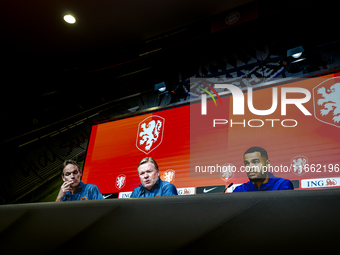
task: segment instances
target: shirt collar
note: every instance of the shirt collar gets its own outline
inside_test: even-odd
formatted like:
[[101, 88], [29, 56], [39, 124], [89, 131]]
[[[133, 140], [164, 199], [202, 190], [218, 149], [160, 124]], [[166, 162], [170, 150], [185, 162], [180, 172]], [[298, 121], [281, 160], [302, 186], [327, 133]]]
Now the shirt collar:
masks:
[[[158, 188], [160, 184], [160, 180], [162, 179], [158, 178], [157, 182], [156, 182], [150, 191], [152, 191], [154, 189]], [[141, 183], [140, 186], [142, 190], [141, 195], [145, 193], [147, 190]]]
[[268, 182], [275, 177], [273, 174], [274, 173], [269, 172], [269, 177]]
[[81, 192], [83, 190], [84, 184], [81, 180], [80, 183], [77, 187], [76, 189], [76, 193]]
[[[262, 188], [269, 184], [273, 178], [277, 178], [272, 174], [274, 173], [269, 172], [269, 178], [267, 182], [266, 183], [262, 183], [260, 187], [262, 187]], [[249, 180], [249, 181], [248, 183], [254, 187], [255, 189], [259, 189], [253, 184], [253, 182]]]

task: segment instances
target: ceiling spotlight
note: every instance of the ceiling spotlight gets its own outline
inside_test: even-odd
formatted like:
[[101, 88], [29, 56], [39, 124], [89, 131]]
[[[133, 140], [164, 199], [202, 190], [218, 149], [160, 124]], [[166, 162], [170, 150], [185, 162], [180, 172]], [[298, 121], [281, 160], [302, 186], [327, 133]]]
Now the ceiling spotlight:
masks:
[[301, 46], [296, 47], [287, 50], [287, 56], [283, 56], [282, 60], [282, 64], [285, 70], [289, 73], [297, 73], [301, 72], [304, 74], [321, 70], [327, 68], [326, 63], [322, 58], [320, 52], [316, 50], [305, 49]]
[[302, 53], [303, 52], [299, 52], [292, 55], [293, 58], [297, 58], [301, 57]]
[[304, 51], [304, 50], [302, 46], [298, 46], [298, 47], [287, 50], [287, 57], [300, 58], [301, 56]]
[[290, 73], [296, 73], [302, 71], [306, 66], [308, 64], [306, 52], [302, 46], [297, 46], [299, 47], [292, 48], [287, 50], [287, 56], [283, 58], [283, 62], [282, 62], [285, 69]]
[[76, 19], [71, 15], [66, 15], [63, 17], [66, 22], [70, 24], [74, 24], [76, 21]]
[[166, 90], [166, 86], [165, 82], [162, 82], [154, 85], [154, 89], [155, 91], [158, 90], [160, 92], [164, 92]]

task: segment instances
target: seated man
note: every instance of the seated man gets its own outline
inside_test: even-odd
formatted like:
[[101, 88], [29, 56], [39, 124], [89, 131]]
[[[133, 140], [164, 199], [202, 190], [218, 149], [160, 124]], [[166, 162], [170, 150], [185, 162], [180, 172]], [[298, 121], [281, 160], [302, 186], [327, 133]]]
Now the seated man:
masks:
[[178, 195], [176, 187], [172, 184], [166, 181], [162, 181], [160, 178], [160, 174], [158, 166], [155, 160], [150, 157], [146, 157], [139, 162], [137, 169], [141, 183], [138, 187], [134, 189], [130, 197], [130, 198], [147, 197], [165, 196]]
[[56, 200], [56, 202], [63, 201], [83, 200], [87, 200], [104, 199], [97, 186], [92, 184], [86, 184], [81, 181], [80, 180], [82, 174], [79, 165], [75, 161], [71, 160], [67, 160], [63, 163], [63, 167], [61, 175], [64, 182], [62, 185]]
[[261, 191], [280, 190], [294, 190], [293, 185], [291, 181], [286, 179], [276, 177], [268, 171], [270, 164], [268, 157], [267, 151], [260, 147], [250, 147], [244, 154], [244, 162], [246, 169], [248, 177], [250, 181], [241, 185], [236, 187], [233, 192]]

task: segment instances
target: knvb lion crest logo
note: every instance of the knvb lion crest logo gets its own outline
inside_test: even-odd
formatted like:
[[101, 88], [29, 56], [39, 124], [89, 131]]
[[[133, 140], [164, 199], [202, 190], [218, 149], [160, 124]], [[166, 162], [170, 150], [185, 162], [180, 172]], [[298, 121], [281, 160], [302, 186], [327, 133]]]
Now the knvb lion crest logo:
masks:
[[233, 178], [234, 174], [234, 169], [236, 169], [236, 168], [233, 164], [227, 163], [222, 166], [222, 171], [220, 173], [220, 177], [223, 181], [227, 182], [231, 180]]
[[162, 178], [162, 180], [172, 183], [174, 183], [175, 179], [175, 171], [171, 169], [167, 170], [163, 173]]
[[120, 175], [116, 177], [116, 181], [115, 185], [118, 190], [120, 190], [125, 186], [126, 182], [126, 176], [124, 174], [120, 174]]
[[317, 86], [313, 88], [314, 106], [314, 112], [315, 118], [324, 123], [335, 126], [340, 128], [340, 77], [335, 77], [327, 80], [321, 83]]
[[161, 143], [163, 138], [163, 135], [165, 119], [159, 116], [154, 115], [145, 119], [141, 122], [139, 123], [137, 135], [136, 146], [138, 149], [146, 154], [150, 153], [152, 151], [158, 147]]
[[303, 175], [306, 171], [305, 172], [306, 164], [308, 164], [308, 158], [304, 156], [297, 156], [291, 159], [291, 166], [290, 171], [295, 174], [299, 176]]

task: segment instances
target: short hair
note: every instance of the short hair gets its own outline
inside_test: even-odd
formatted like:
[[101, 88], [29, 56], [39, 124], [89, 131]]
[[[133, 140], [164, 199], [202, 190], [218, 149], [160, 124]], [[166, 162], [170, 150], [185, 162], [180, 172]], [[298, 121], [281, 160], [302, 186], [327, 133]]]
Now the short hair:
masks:
[[258, 152], [262, 155], [260, 156], [266, 157], [264, 158], [268, 159], [268, 154], [266, 150], [264, 148], [255, 146], [250, 148], [244, 153], [244, 155], [247, 154], [251, 153]]
[[158, 166], [155, 160], [151, 157], [147, 157], [145, 158], [144, 158], [140, 161], [138, 165], [137, 170], [138, 172], [138, 168], [143, 164], [148, 163], [146, 162], [151, 162], [154, 166], [156, 169], [156, 170], [160, 171], [159, 170]]
[[67, 161], [66, 159], [63, 163], [63, 166], [61, 171], [61, 175], [64, 175], [63, 171], [65, 167], [69, 164], [71, 164], [77, 167], [80, 172], [81, 172], [81, 170], [79, 166], [76, 161], [69, 159]]

